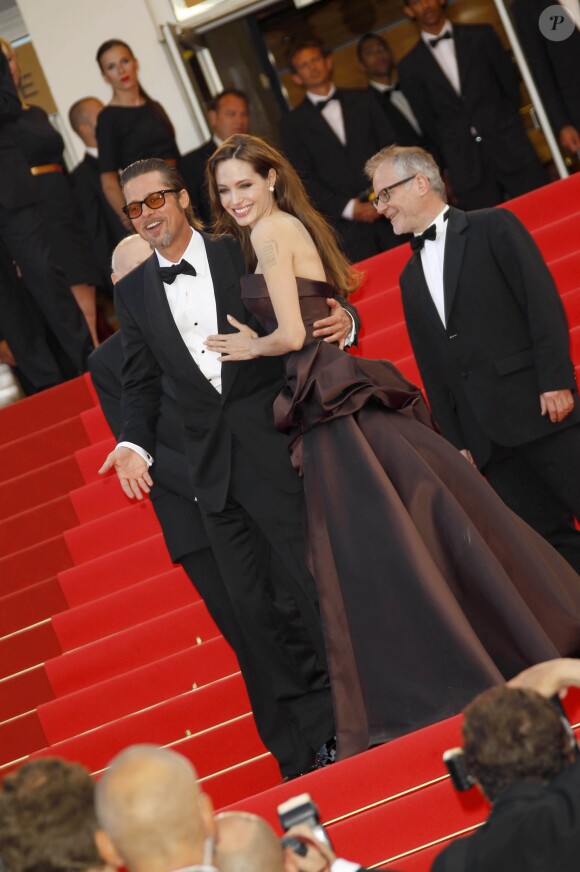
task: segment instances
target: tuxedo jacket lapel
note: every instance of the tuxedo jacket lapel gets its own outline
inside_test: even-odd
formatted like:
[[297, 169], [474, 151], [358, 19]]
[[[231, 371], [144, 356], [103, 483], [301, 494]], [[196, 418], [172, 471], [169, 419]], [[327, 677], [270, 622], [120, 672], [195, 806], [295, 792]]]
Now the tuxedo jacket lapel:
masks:
[[413, 295], [416, 299], [418, 311], [424, 316], [430, 328], [435, 329], [444, 334], [445, 330], [438, 312], [434, 303], [425, 278], [420, 254], [413, 255], [408, 267], [408, 275], [409, 285], [413, 290]]
[[[305, 121], [312, 128], [312, 135], [318, 139], [322, 136], [323, 138], [330, 139], [333, 147], [338, 143], [342, 147], [344, 147], [332, 128], [324, 118], [320, 110], [317, 109], [307, 97], [301, 105]], [[336, 96], [341, 100], [341, 107], [343, 105], [342, 100], [337, 92]], [[343, 107], [343, 116], [346, 114]], [[345, 130], [346, 128], [346, 118], [345, 120]], [[348, 132], [347, 135], [347, 142], [348, 140]]]
[[[437, 61], [434, 57], [431, 48], [424, 43], [421, 38], [418, 48], [417, 58], [419, 67], [429, 71], [429, 78], [435, 83], [444, 88], [448, 95], [452, 97], [456, 100], [461, 100], [461, 96], [457, 94], [454, 88]], [[460, 76], [460, 84], [461, 82], [461, 74]]]
[[445, 308], [446, 323], [449, 324], [452, 309], [457, 290], [460, 273], [467, 241], [464, 232], [468, 225], [468, 220], [465, 213], [451, 207], [449, 211], [447, 232], [445, 243], [443, 277]]
[[469, 47], [469, 32], [460, 27], [455, 25], [453, 29], [455, 49], [459, 75], [461, 94], [465, 94], [470, 69], [472, 62], [475, 58], [473, 56], [473, 52]]

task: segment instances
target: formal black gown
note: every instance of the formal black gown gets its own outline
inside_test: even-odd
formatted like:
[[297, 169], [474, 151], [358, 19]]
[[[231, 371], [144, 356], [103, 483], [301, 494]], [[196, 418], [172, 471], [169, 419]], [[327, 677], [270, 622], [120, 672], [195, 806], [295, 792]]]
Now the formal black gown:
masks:
[[[580, 653], [580, 577], [550, 546], [507, 508], [480, 474], [435, 429], [420, 391], [388, 361], [359, 359], [311, 336], [313, 321], [328, 315], [326, 297], [335, 295], [329, 284], [298, 278], [298, 288], [307, 337], [303, 349], [285, 355], [286, 386], [274, 403], [276, 427], [291, 434], [292, 461], [304, 474], [307, 555], [318, 587], [326, 640], [338, 738], [338, 755], [340, 759], [457, 713], [481, 690], [505, 680], [535, 662]], [[270, 333], [277, 325], [263, 276], [251, 275], [243, 278], [243, 302]]]
[[54, 260], [63, 271], [69, 285], [83, 284], [99, 285], [100, 275], [90, 241], [85, 230], [84, 220], [72, 186], [64, 169], [63, 160], [64, 142], [57, 130], [53, 127], [45, 111], [39, 106], [30, 106], [5, 128], [23, 153], [30, 167], [53, 164], [63, 166], [63, 172], [51, 172], [33, 176], [33, 181], [38, 193], [39, 207]]
[[148, 101], [142, 105], [133, 107], [109, 105], [102, 110], [98, 117], [96, 134], [98, 143], [100, 173], [118, 172], [137, 160], [156, 157], [167, 160], [178, 161], [180, 156], [171, 124], [160, 104], [155, 101]]

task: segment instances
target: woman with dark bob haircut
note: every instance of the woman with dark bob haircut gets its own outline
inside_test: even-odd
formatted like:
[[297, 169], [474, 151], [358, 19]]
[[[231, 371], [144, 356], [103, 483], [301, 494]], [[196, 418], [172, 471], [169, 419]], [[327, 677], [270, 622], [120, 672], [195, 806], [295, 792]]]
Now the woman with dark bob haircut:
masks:
[[231, 233], [241, 242], [251, 273], [243, 278], [242, 293], [246, 307], [259, 319], [268, 334], [261, 337], [231, 318], [232, 333], [207, 338], [207, 344], [224, 362], [283, 354], [287, 384], [273, 405], [276, 427], [291, 434], [291, 460], [304, 477], [307, 554], [317, 583], [324, 625], [337, 727], [338, 756], [342, 758], [459, 712], [476, 693], [518, 673], [526, 665], [580, 650], [580, 581], [568, 563], [508, 509], [466, 459], [436, 432], [421, 393], [389, 361], [360, 359], [312, 335], [312, 323], [328, 313], [328, 298], [354, 289], [359, 279], [343, 256], [328, 225], [309, 203], [301, 182], [285, 157], [259, 138], [238, 134], [225, 141], [208, 161], [208, 182], [217, 233]]

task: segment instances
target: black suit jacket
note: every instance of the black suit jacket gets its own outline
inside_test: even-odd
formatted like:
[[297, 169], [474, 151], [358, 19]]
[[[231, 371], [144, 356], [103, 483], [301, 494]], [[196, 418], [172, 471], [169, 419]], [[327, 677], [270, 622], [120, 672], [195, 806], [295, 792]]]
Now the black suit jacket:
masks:
[[337, 89], [336, 94], [341, 103], [346, 135], [346, 146], [342, 144], [320, 112], [308, 98], [281, 119], [281, 135], [286, 155], [300, 175], [314, 204], [333, 224], [342, 238], [348, 255], [354, 261], [368, 257], [396, 244], [388, 221], [378, 221], [373, 225], [343, 219], [341, 215], [348, 202], [369, 188], [370, 184], [364, 173], [365, 162], [382, 148], [394, 142], [396, 138], [393, 128], [375, 96], [367, 90]]
[[569, 765], [549, 786], [538, 782], [517, 781], [499, 796], [486, 823], [470, 837], [453, 842], [435, 860], [431, 868], [433, 872], [525, 872], [544, 870], [551, 872], [577, 872], [580, 849], [580, 761]]
[[[156, 426], [162, 390], [161, 380], [163, 373], [171, 380], [184, 429], [186, 453], [195, 493], [204, 509], [217, 512], [223, 508], [229, 484], [233, 438], [240, 441], [265, 476], [285, 492], [298, 492], [301, 483], [289, 460], [287, 435], [277, 432], [274, 424], [272, 404], [283, 383], [281, 358], [271, 357], [224, 364], [222, 368], [222, 394], [216, 391], [195, 364], [175, 325], [154, 255], [119, 282], [115, 288], [116, 311], [121, 325], [125, 360], [123, 371], [123, 413], [120, 438], [142, 446], [153, 455], [156, 438]], [[232, 238], [215, 239], [203, 234], [215, 290], [218, 327], [220, 333], [234, 332], [226, 317], [228, 313], [263, 335], [263, 329], [244, 307], [241, 298], [239, 280], [245, 269], [241, 251]]]
[[579, 405], [561, 424], [552, 424], [547, 416], [541, 417], [539, 394], [554, 389], [575, 388], [574, 368], [568, 352], [569, 340], [566, 317], [552, 277], [530, 234], [513, 214], [503, 209], [489, 209], [467, 213], [450, 208], [443, 271], [447, 327], [443, 326], [429, 292], [419, 254], [412, 255], [400, 278], [405, 317], [413, 349], [435, 418], [444, 436], [459, 449], [469, 448], [480, 466], [488, 460], [492, 441], [505, 446], [522, 444], [580, 421]]
[[207, 188], [205, 181], [205, 170], [208, 159], [218, 147], [216, 141], [211, 139], [197, 149], [182, 156], [180, 163], [180, 168], [197, 215], [201, 218], [207, 228], [211, 223], [211, 213]]
[[10, 137], [10, 122], [18, 118], [22, 111], [21, 103], [13, 83], [7, 60], [0, 51], [0, 165], [2, 169], [2, 182], [0, 186], [0, 206], [15, 209], [37, 202], [36, 191], [27, 161]]
[[538, 26], [538, 20], [543, 10], [554, 4], [553, 0], [515, 0], [511, 7], [519, 37], [552, 124], [557, 132], [563, 127], [570, 124], [580, 130], [580, 32], [575, 28], [572, 34], [563, 41], [555, 42], [544, 37]]
[[110, 277], [111, 256], [115, 247], [127, 234], [121, 223], [103, 193], [99, 169], [98, 159], [87, 153], [82, 162], [71, 172], [71, 177], [99, 268], [102, 286], [112, 291], [112, 285]]
[[[160, 412], [156, 429], [155, 462], [151, 470], [154, 483], [150, 496], [163, 530], [164, 537], [172, 560], [177, 563], [183, 556], [203, 548], [209, 548], [209, 543], [195, 498], [193, 487], [186, 473], [185, 447], [182, 428], [176, 404], [164, 386], [160, 402]], [[89, 357], [89, 370], [104, 414], [114, 435], [118, 437], [121, 426], [121, 374], [123, 363], [123, 351], [119, 331], [101, 344]]]
[[457, 94], [434, 57], [432, 51], [421, 39], [399, 64], [398, 70], [400, 82], [424, 133], [434, 145], [438, 162], [448, 170], [452, 186], [456, 194], [480, 183], [482, 169], [481, 148], [471, 131], [473, 127], [484, 140], [487, 151], [498, 166], [507, 172], [538, 161], [519, 118], [519, 84], [516, 70], [492, 26], [488, 25], [452, 25], [462, 93]]

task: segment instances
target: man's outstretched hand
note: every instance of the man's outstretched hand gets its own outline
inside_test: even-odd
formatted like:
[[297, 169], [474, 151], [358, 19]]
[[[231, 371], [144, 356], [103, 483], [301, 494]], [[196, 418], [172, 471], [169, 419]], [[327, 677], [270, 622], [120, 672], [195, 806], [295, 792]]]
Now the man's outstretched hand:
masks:
[[147, 462], [135, 451], [125, 446], [118, 446], [110, 453], [99, 471], [99, 475], [104, 475], [112, 469], [115, 469], [124, 493], [131, 499], [137, 498], [139, 500], [143, 500], [143, 494], [148, 494], [153, 484], [148, 468]]

